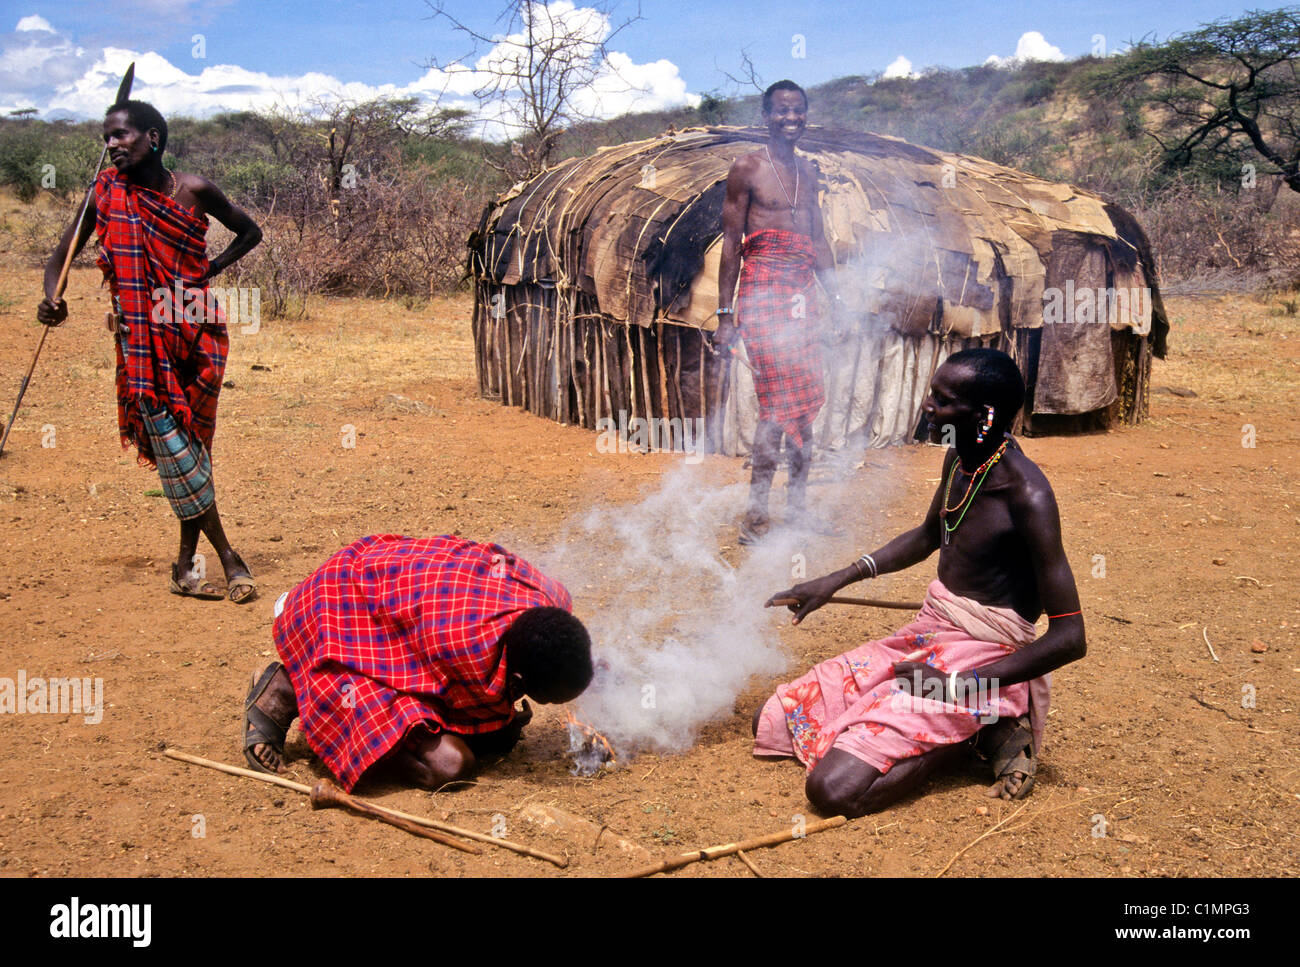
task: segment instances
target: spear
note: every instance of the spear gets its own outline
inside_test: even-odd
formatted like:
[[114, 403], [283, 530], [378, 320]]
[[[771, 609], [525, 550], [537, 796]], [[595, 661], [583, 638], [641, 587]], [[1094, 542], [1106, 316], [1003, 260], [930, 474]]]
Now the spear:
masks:
[[[72, 233], [60, 275], [57, 282], [54, 298], [56, 302], [61, 298], [65, 290], [71, 265], [77, 249], [76, 240], [79, 237], [93, 191], [93, 183], [84, 198]], [[4, 448], [48, 334], [51, 327], [45, 326], [30, 366], [22, 381], [15, 406], [0, 442], [0, 456], [4, 455]], [[134, 62], [128, 66], [119, 86], [113, 105], [120, 105], [129, 99], [134, 75]], [[95, 169], [96, 177], [103, 165], [109, 148], [106, 142]]]

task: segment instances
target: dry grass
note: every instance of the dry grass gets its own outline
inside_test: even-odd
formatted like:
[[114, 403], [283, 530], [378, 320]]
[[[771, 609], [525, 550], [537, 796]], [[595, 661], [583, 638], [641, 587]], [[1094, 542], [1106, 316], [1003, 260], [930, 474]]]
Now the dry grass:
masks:
[[[402, 300], [382, 300], [346, 297], [318, 297], [312, 301], [312, 335], [309, 340], [292, 321], [264, 320], [256, 333], [245, 334], [237, 330], [231, 333], [232, 346], [241, 362], [271, 367], [269, 390], [273, 396], [288, 401], [300, 395], [330, 398], [384, 390], [396, 380], [474, 379], [472, 338], [467, 326], [450, 328], [438, 320], [468, 317], [471, 307], [468, 295], [433, 298], [423, 305], [409, 309]], [[346, 381], [347, 392], [337, 390]]]
[[[1260, 387], [1268, 387], [1267, 395], [1274, 399], [1300, 400], [1300, 367], [1296, 366], [1300, 348], [1300, 316], [1277, 312], [1291, 295], [1259, 294], [1208, 297], [1173, 296], [1166, 299], [1171, 325], [1168, 358], [1156, 368], [1152, 387], [1164, 385], [1191, 389], [1210, 403], [1244, 403], [1260, 396]], [[1238, 430], [1225, 424], [1217, 428], [1218, 433]], [[1261, 343], [1269, 347], [1268, 351], [1260, 352]]]

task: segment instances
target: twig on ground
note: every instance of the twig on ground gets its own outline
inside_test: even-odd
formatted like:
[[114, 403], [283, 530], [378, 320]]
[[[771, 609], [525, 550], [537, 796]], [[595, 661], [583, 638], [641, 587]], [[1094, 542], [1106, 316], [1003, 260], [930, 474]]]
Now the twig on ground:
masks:
[[1223, 714], [1230, 720], [1238, 724], [1242, 724], [1246, 726], [1247, 730], [1259, 734], [1276, 734], [1276, 730], [1265, 730], [1259, 729], [1251, 725], [1244, 719], [1234, 716], [1221, 707], [1214, 705], [1203, 700], [1194, 693], [1189, 693], [1196, 702], [1204, 707], [1217, 711]]
[[999, 832], [1001, 827], [1025, 810], [1030, 803], [1026, 802], [1016, 810], [957, 852], [951, 860], [939, 871], [933, 877], [940, 879], [963, 854], [984, 839]]
[[1219, 661], [1218, 655], [1217, 657], [1208, 638], [1207, 627], [1203, 627], [1203, 637], [1208, 650], [1212, 658], [1215, 662]]
[[754, 875], [760, 878], [764, 878], [764, 875], [748, 857], [743, 850], [738, 850], [735, 854]]

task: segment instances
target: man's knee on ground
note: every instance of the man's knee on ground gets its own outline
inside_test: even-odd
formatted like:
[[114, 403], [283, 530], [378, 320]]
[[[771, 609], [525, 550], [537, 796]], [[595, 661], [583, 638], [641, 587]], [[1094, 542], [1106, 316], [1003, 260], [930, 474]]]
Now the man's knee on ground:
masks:
[[817, 811], [825, 816], [844, 815], [852, 818], [882, 808], [884, 804], [876, 801], [872, 794], [872, 787], [880, 775], [878, 771], [850, 756], [851, 762], [844, 763], [837, 754], [840, 750], [833, 750], [808, 775], [805, 786], [806, 796]]
[[836, 776], [815, 770], [808, 775], [805, 786], [806, 796], [816, 811], [826, 816], [839, 815], [847, 815], [851, 809], [850, 796], [847, 795], [842, 783]]
[[476, 767], [476, 758], [462, 738], [448, 733], [442, 733], [424, 740], [412, 752], [413, 767], [411, 779], [422, 788], [435, 789], [447, 783], [468, 777]]

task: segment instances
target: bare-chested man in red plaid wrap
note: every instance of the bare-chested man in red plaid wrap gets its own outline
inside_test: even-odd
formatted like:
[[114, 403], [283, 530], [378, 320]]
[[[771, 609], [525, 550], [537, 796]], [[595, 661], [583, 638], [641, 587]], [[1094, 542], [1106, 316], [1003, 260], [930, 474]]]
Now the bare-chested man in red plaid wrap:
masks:
[[273, 635], [280, 658], [257, 675], [245, 703], [244, 755], [255, 769], [283, 771], [286, 730], [298, 716], [308, 744], [348, 791], [374, 766], [389, 763], [403, 780], [430, 790], [470, 774], [481, 756], [508, 753], [533, 714], [526, 699], [518, 712], [513, 703], [526, 695], [545, 705], [571, 701], [584, 691], [593, 676], [590, 639], [582, 623], [571, 614], [571, 599], [565, 587], [499, 546], [445, 536], [421, 539], [387, 535], [364, 537], [334, 555], [278, 603]]
[[[227, 541], [216, 505], [211, 459], [217, 408], [229, 343], [224, 318], [206, 283], [258, 244], [262, 233], [252, 219], [206, 178], [167, 170], [161, 163], [167, 140], [167, 123], [151, 104], [131, 100], [109, 109], [102, 130], [113, 166], [100, 174], [90, 192], [97, 218], [70, 225], [44, 270], [46, 298], [36, 309], [39, 322], [58, 326], [68, 316], [65, 302], [53, 296], [70, 245], [79, 252], [95, 229], [100, 249], [99, 261], [116, 307], [109, 322], [116, 338], [118, 424], [123, 447], [134, 445], [141, 463], [158, 469], [164, 493], [180, 521], [180, 546], [168, 586], [174, 594], [243, 603], [255, 596], [256, 584], [247, 566]], [[224, 568], [228, 590], [222, 592], [193, 569], [200, 532], [207, 535]], [[209, 214], [236, 235], [226, 250], [209, 260], [205, 251]]]
[[[764, 148], [737, 159], [729, 171], [723, 211], [723, 239], [719, 283], [719, 325], [713, 337], [714, 346], [724, 351], [738, 334], [743, 337], [753, 372], [759, 412], [753, 447], [751, 491], [739, 538], [741, 544], [753, 544], [769, 531], [768, 501], [783, 436], [791, 441], [787, 515], [793, 524], [825, 532], [825, 524], [807, 515], [805, 506], [808, 472], [812, 454], [812, 424], [824, 403], [822, 334], [815, 295], [815, 274], [838, 307], [833, 258], [827, 243], [817, 199], [818, 171], [809, 161], [796, 157], [793, 146], [804, 131], [808, 106], [805, 91], [787, 79], [771, 85], [763, 94], [763, 115], [771, 136]], [[739, 305], [732, 309], [738, 280]]]

